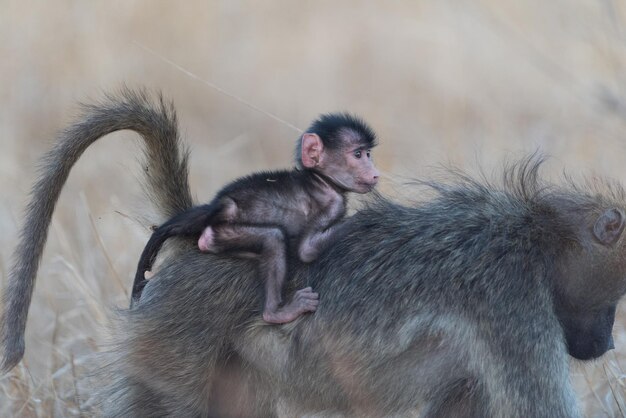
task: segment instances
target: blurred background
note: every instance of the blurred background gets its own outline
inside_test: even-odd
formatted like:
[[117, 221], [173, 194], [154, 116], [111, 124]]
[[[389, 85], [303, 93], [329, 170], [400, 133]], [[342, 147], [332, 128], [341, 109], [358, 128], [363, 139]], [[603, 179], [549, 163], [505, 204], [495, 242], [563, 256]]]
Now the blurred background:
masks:
[[[412, 178], [428, 176], [439, 165], [453, 164], [474, 172], [479, 166], [487, 173], [498, 173], [504, 161], [538, 150], [551, 156], [542, 173], [556, 181], [563, 171], [576, 175], [602, 175], [626, 182], [626, 1], [608, 0], [505, 1], [501, 0], [311, 1], [216, 1], [114, 0], [109, 2], [0, 0], [0, 280], [5, 281], [29, 189], [35, 175], [37, 159], [49, 148], [56, 134], [78, 115], [78, 101], [89, 102], [124, 85], [160, 90], [177, 104], [182, 134], [191, 146], [191, 183], [198, 200], [207, 200], [227, 181], [254, 170], [290, 167], [297, 126], [304, 129], [319, 113], [345, 109], [360, 115], [377, 130], [381, 144], [373, 154], [384, 175], [380, 190], [399, 199], [411, 199], [416, 191], [403, 185]], [[112, 307], [125, 307], [137, 259], [148, 236], [145, 219], [149, 213], [137, 181], [139, 140], [132, 133], [117, 133], [90, 147], [75, 168], [57, 206], [29, 317], [25, 361], [8, 376], [0, 378], [0, 416], [35, 417], [88, 415], [91, 391], [81, 372], [101, 343], [101, 330]], [[622, 308], [614, 330], [617, 349], [592, 364], [574, 365], [571, 374], [589, 417], [626, 416], [626, 394], [622, 364], [626, 361], [625, 315]]]

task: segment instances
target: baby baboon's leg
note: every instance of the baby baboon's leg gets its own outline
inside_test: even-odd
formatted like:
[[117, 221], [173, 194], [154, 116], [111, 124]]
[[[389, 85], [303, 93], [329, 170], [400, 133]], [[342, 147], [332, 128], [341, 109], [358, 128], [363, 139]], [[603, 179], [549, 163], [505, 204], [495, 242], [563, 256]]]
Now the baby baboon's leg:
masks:
[[231, 251], [248, 251], [258, 254], [261, 275], [265, 286], [265, 304], [263, 316], [264, 320], [269, 323], [285, 323], [293, 321], [303, 313], [315, 311], [319, 303], [318, 296], [310, 287], [298, 290], [294, 295], [292, 300], [281, 306], [282, 300], [282, 292], [287, 270], [287, 253], [285, 240], [283, 232], [278, 228], [222, 224], [206, 228], [199, 239], [199, 247], [207, 252], [216, 253]]

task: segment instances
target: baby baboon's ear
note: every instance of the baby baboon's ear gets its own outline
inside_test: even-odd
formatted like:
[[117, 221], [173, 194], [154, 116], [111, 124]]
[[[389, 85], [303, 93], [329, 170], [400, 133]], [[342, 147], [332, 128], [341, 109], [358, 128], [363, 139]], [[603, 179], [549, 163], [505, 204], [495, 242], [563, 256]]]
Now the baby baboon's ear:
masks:
[[302, 137], [302, 152], [301, 157], [302, 165], [306, 168], [312, 168], [316, 167], [319, 163], [321, 154], [323, 150], [323, 143], [321, 139], [317, 134], [311, 133], [305, 133]]
[[593, 230], [593, 235], [598, 241], [604, 245], [611, 245], [617, 242], [623, 231], [625, 223], [624, 220], [624, 215], [621, 210], [613, 208], [605, 211], [599, 216], [594, 225]]

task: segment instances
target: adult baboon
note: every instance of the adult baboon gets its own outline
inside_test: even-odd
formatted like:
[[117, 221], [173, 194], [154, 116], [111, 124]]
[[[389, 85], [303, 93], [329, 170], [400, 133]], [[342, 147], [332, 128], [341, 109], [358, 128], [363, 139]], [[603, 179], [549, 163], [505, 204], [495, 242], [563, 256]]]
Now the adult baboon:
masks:
[[[317, 314], [283, 327], [265, 327], [254, 318], [262, 300], [251, 284], [255, 271], [250, 265], [223, 258], [199, 258], [189, 254], [169, 264], [147, 288], [138, 308], [123, 315], [115, 374], [135, 381], [119, 380], [106, 395], [116, 399], [112, 415], [137, 415], [145, 404], [119, 401], [130, 389], [159, 394], [166, 415], [266, 416], [280, 406], [290, 417], [317, 410], [353, 416], [401, 416], [420, 407], [422, 417], [580, 417], [568, 372], [569, 354], [581, 360], [596, 358], [610, 349], [615, 307], [626, 286], [624, 227], [624, 192], [617, 186], [596, 183], [585, 186], [544, 184], [536, 175], [541, 162], [531, 158], [507, 169], [504, 183], [499, 186], [463, 177], [449, 184], [431, 183], [439, 196], [415, 207], [403, 207], [381, 198], [346, 221], [340, 238], [315, 264], [294, 269], [295, 287], [310, 283], [323, 295]], [[238, 402], [223, 402], [222, 395], [233, 398], [233, 387], [238, 388]], [[198, 396], [211, 386], [209, 398]], [[222, 387], [224, 376], [229, 376], [227, 388]], [[194, 317], [193, 326], [184, 322]]]
[[[165, 261], [133, 310], [121, 312], [116, 335], [117, 344], [106, 370], [110, 376], [103, 394], [105, 415], [113, 417], [206, 416], [262, 417], [320, 412], [357, 416], [402, 416], [420, 407], [422, 417], [580, 417], [568, 374], [569, 353], [580, 360], [598, 357], [612, 347], [611, 333], [616, 303], [626, 289], [624, 227], [625, 195], [620, 187], [593, 183], [584, 187], [548, 184], [538, 179], [539, 160], [531, 158], [506, 170], [505, 181], [500, 186], [462, 176], [450, 183], [430, 183], [439, 195], [424, 203], [408, 208], [380, 198], [345, 222], [337, 242], [309, 266], [290, 259], [292, 290], [310, 284], [323, 296], [317, 313], [280, 326], [264, 324], [259, 318], [264, 297], [254, 261], [181, 251]], [[73, 151], [72, 142], [111, 130], [109, 116], [122, 107], [139, 115], [152, 114], [145, 122], [165, 129], [141, 131], [150, 150], [147, 167], [179, 168], [167, 187], [148, 176], [148, 185], [164, 218], [191, 206], [184, 162], [178, 159], [175, 123], [163, 107], [154, 109], [144, 97], [127, 93], [121, 98], [90, 111], [84, 124], [75, 125], [53, 157]], [[45, 195], [47, 188], [60, 189], [64, 177], [56, 176], [56, 166], [51, 163], [36, 188], [8, 290], [3, 333], [5, 369], [14, 365], [21, 358], [22, 325], [27, 309], [32, 282], [40, 251], [29, 252], [25, 242], [43, 242], [50, 211], [37, 212], [38, 206], [51, 206], [58, 194]], [[155, 141], [144, 136], [167, 131]], [[104, 120], [104, 127], [88, 130]]]

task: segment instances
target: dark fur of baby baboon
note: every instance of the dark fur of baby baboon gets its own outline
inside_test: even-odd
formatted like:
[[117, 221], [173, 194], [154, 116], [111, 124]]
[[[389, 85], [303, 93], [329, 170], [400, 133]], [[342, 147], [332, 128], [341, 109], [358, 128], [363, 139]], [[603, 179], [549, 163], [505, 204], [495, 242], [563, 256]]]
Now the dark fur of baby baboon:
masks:
[[[618, 185], [597, 182], [550, 184], [538, 178], [539, 160], [535, 156], [505, 169], [504, 182], [491, 183], [460, 174], [449, 182], [429, 182], [437, 195], [409, 208], [379, 197], [342, 224], [337, 240], [310, 265], [291, 260], [287, 295], [306, 285], [314, 287], [322, 297], [317, 312], [285, 325], [269, 326], [260, 319], [264, 295], [255, 260], [189, 251], [188, 242], [164, 260], [135, 307], [119, 314], [101, 392], [105, 417], [264, 417], [318, 414], [366, 417], [405, 416], [418, 410], [421, 417], [581, 417], [569, 378], [570, 355], [581, 360], [599, 357], [613, 346], [611, 334], [616, 304], [625, 291], [624, 193]], [[3, 327], [4, 369], [9, 369], [22, 357], [23, 329], [33, 283], [51, 212], [65, 177], [57, 175], [57, 164], [67, 168], [74, 162], [50, 161], [35, 190], [5, 296]], [[146, 177], [156, 206], [165, 219], [193, 206], [188, 188], [184, 155], [179, 152], [174, 121], [170, 119], [169, 141], [147, 141], [149, 169], [180, 170], [167, 184]], [[107, 129], [95, 130], [98, 136], [126, 125], [114, 124], [121, 103], [141, 103], [127, 115], [153, 113], [166, 115], [144, 97], [128, 92], [90, 111], [85, 123], [72, 126], [63, 151], [52, 151], [51, 156], [64, 156], [77, 146], [71, 144], [88, 135], [95, 113], [108, 120]]]
[[259, 262], [259, 275], [265, 286], [265, 306], [262, 318], [270, 323], [288, 323], [307, 312], [314, 312], [319, 302], [318, 295], [309, 287], [298, 290], [290, 300], [282, 305], [282, 293], [287, 271], [287, 255], [291, 251], [303, 262], [312, 262], [321, 251], [331, 243], [346, 211], [346, 192], [367, 193], [377, 184], [379, 174], [371, 159], [371, 150], [376, 144], [375, 132], [361, 119], [345, 113], [334, 113], [320, 116], [296, 142], [296, 169], [256, 173], [237, 179], [220, 190], [212, 201], [177, 214], [154, 231], [141, 255], [133, 285], [131, 304], [139, 299], [146, 282], [145, 273], [152, 270], [152, 265], [161, 246], [169, 237], [182, 236], [197, 239], [199, 250], [216, 254], [245, 252], [248, 258], [252, 253]]

